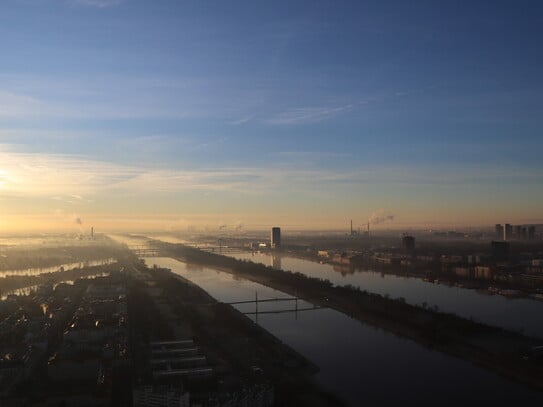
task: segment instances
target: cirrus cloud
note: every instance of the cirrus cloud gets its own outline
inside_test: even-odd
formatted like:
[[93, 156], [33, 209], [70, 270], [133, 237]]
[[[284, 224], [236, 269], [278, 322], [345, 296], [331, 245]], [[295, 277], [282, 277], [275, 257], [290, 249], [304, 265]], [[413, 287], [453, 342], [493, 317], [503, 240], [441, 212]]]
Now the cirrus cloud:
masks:
[[73, 0], [73, 3], [101, 8], [109, 7], [118, 5], [124, 1], [125, 0]]

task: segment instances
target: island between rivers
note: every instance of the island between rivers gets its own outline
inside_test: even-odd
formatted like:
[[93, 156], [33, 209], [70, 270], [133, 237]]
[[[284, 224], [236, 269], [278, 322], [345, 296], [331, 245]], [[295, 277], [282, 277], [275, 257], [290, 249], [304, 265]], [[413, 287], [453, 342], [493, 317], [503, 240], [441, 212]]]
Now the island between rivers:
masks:
[[172, 257], [184, 262], [213, 267], [237, 276], [289, 294], [318, 306], [331, 308], [360, 321], [386, 330], [402, 337], [408, 338], [422, 345], [462, 359], [496, 372], [510, 379], [527, 384], [539, 389], [543, 389], [543, 367], [541, 362], [528, 357], [530, 349], [543, 344], [541, 339], [494, 327], [435, 310], [408, 304], [402, 301], [366, 292], [350, 286], [342, 287], [332, 285], [329, 281], [308, 277], [299, 273], [293, 273], [258, 264], [203, 251], [187, 246], [154, 241], [153, 244], [162, 255]]

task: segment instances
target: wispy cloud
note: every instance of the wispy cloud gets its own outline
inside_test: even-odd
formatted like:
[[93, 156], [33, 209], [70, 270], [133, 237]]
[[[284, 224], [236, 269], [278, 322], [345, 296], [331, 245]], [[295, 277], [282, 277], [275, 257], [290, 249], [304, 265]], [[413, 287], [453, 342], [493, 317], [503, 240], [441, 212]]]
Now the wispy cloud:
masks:
[[94, 192], [98, 188], [102, 188], [107, 185], [116, 184], [127, 178], [134, 176], [134, 170], [126, 167], [65, 155], [36, 154], [13, 152], [5, 148], [0, 148], [0, 194], [16, 196], [45, 197], [67, 197], [61, 199], [77, 199], [86, 193]]
[[37, 153], [24, 153], [0, 145], [0, 197], [45, 198], [78, 205], [90, 202], [98, 195], [123, 197], [136, 195], [147, 196], [158, 193], [202, 192], [233, 193], [243, 195], [263, 195], [280, 191], [284, 193], [313, 193], [317, 190], [327, 191], [345, 188], [354, 193], [359, 193], [367, 186], [406, 188], [418, 187], [432, 193], [445, 188], [491, 188], [502, 189], [505, 184], [527, 186], [531, 188], [539, 186], [542, 173], [529, 168], [477, 168], [434, 168], [430, 170], [420, 167], [397, 167], [369, 165], [345, 170], [316, 168], [299, 166], [300, 155], [286, 154], [285, 161], [275, 166], [178, 169], [152, 166], [132, 166], [90, 159], [80, 156]]
[[235, 120], [227, 122], [227, 124], [236, 126], [244, 124], [252, 120], [253, 118], [253, 116], [245, 116], [245, 117]]
[[343, 158], [351, 156], [351, 154], [346, 152], [344, 153], [324, 151], [283, 151], [275, 154], [279, 157], [290, 159], [297, 159], [295, 160], [304, 159], [312, 160], [327, 159], [336, 159]]
[[[146, 168], [141, 166], [130, 166], [88, 159], [80, 156], [33, 153], [23, 153], [10, 150], [5, 147], [0, 149], [0, 195], [24, 197], [47, 197], [52, 199], [71, 203], [86, 200], [82, 197], [102, 192], [113, 193], [144, 193], [190, 191], [253, 191], [257, 189], [263, 189], [289, 175], [285, 171], [270, 171], [263, 168], [224, 168], [189, 170]], [[298, 176], [306, 176], [299, 172]]]
[[[120, 119], [165, 118], [179, 119], [188, 118], [217, 118], [225, 122], [231, 120], [235, 125], [251, 119], [251, 110], [262, 96], [257, 91], [252, 89], [241, 91], [236, 88], [238, 81], [234, 78], [222, 78], [190, 76], [168, 77], [117, 75], [91, 75], [83, 80], [74, 76], [7, 74], [0, 72], [0, 117], [32, 119], [47, 117], [66, 119]], [[236, 97], [231, 96], [236, 91]]]
[[[186, 191], [215, 192], [223, 192], [245, 194], [265, 194], [271, 191], [280, 191], [311, 189], [316, 181], [322, 184], [352, 182], [359, 174], [339, 173], [327, 170], [302, 168], [286, 164], [276, 167], [229, 167], [194, 169], [177, 169], [126, 165], [89, 159], [82, 156], [19, 152], [10, 147], [0, 145], [0, 196], [23, 197], [34, 198], [41, 197], [72, 204], [91, 202], [96, 194], [117, 195], [135, 194], [174, 193]], [[293, 157], [292, 161], [298, 161], [300, 157]]]
[[354, 108], [353, 104], [333, 107], [307, 107], [290, 109], [275, 116], [269, 119], [265, 120], [266, 123], [276, 125], [293, 125], [318, 122], [329, 119], [340, 114], [348, 112]]
[[60, 101], [52, 98], [35, 96], [25, 93], [0, 90], [0, 117], [20, 119], [48, 118], [79, 119], [96, 118], [111, 119], [160, 118], [171, 118], [180, 119], [190, 117], [200, 117], [205, 116], [204, 109], [193, 109], [186, 100], [179, 100], [172, 104], [168, 104], [160, 101], [144, 101], [127, 96], [116, 99], [92, 100], [94, 99], [80, 100], [78, 106], [68, 100]]
[[19, 117], [41, 108], [41, 104], [38, 99], [22, 94], [6, 91], [2, 91], [0, 88], [0, 117]]
[[114, 6], [119, 4], [123, 2], [125, 0], [72, 0], [73, 3], [89, 6], [92, 6], [102, 8]]

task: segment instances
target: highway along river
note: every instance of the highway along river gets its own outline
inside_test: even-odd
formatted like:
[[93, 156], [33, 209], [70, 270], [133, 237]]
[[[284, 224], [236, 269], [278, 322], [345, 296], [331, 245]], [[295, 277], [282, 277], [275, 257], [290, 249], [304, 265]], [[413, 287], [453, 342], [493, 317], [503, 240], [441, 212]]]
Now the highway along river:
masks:
[[[488, 405], [510, 403], [517, 405], [543, 401], [543, 393], [513, 382], [469, 363], [428, 349], [412, 341], [401, 338], [380, 329], [359, 322], [331, 309], [312, 309], [313, 305], [299, 300], [298, 309], [311, 309], [295, 312], [265, 313], [271, 311], [295, 309], [293, 302], [277, 302], [259, 303], [258, 324], [313, 362], [320, 368], [317, 378], [321, 385], [348, 401], [354, 406], [363, 405], [396, 406], [402, 404], [428, 406]], [[230, 274], [205, 267], [189, 265], [170, 258], [146, 258], [147, 264], [167, 268], [198, 285], [219, 301], [230, 302], [254, 299], [257, 292], [259, 300], [268, 298], [289, 297], [283, 293], [256, 283], [237, 278]], [[255, 313], [255, 303], [234, 305], [242, 312]], [[249, 315], [255, 322], [257, 316]]]

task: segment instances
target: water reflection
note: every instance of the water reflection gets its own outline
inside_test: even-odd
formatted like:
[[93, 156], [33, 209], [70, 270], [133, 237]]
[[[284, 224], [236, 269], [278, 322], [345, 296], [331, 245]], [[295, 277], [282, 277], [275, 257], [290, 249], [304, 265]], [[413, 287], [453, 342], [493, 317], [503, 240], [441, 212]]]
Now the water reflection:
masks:
[[6, 300], [9, 296], [13, 295], [18, 296], [27, 296], [34, 292], [38, 289], [39, 285], [31, 285], [33, 286], [29, 286], [16, 289], [8, 291], [2, 294], [0, 298], [0, 300]]
[[186, 267], [188, 271], [195, 272], [203, 271], [204, 269], [204, 267], [200, 265], [194, 264], [189, 264], [191, 263], [187, 264], [186, 263]]
[[333, 265], [333, 270], [338, 273], [339, 273], [344, 277], [348, 275], [349, 274], [354, 274], [354, 270], [351, 266], [342, 264], [337, 264]]
[[4, 278], [14, 276], [38, 276], [42, 274], [58, 272], [97, 266], [104, 265], [114, 264], [117, 260], [113, 258], [105, 258], [107, 259], [93, 260], [83, 261], [79, 262], [67, 263], [59, 265], [47, 267], [29, 268], [25, 269], [15, 270], [0, 271], [0, 278]]
[[281, 270], [282, 267], [281, 256], [275, 255], [271, 255], [271, 265], [274, 269]]
[[[27, 296], [37, 291], [40, 285], [32, 285], [28, 286], [6, 291], [1, 294], [0, 300], [6, 300], [9, 296], [13, 295], [18, 296]], [[85, 276], [78, 277], [77, 279], [92, 279], [102, 277], [108, 277], [110, 274], [110, 272], [99, 272], [94, 274]], [[66, 284], [73, 285], [76, 281], [73, 279], [67, 279], [58, 281], [52, 284], [54, 290], [58, 285], [62, 284]]]

